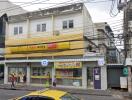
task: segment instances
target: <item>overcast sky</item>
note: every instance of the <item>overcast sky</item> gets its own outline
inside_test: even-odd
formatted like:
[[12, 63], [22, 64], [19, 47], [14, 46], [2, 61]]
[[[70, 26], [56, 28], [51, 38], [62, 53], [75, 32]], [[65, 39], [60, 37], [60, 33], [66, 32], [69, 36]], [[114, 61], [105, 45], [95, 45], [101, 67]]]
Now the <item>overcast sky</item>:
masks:
[[[55, 6], [54, 7], [59, 5], [59, 6], [69, 3], [74, 2], [83, 1], [87, 2], [85, 4], [88, 9], [89, 13], [90, 12], [93, 22], [108, 22], [114, 31], [115, 34], [120, 33], [122, 33], [121, 27], [122, 29], [123, 16], [123, 12], [121, 12], [115, 17], [111, 17], [109, 13], [110, 12], [111, 4], [112, 4], [111, 0], [11, 0], [9, 1], [13, 2], [18, 5], [22, 5], [22, 7], [27, 10], [30, 11], [37, 10], [41, 8], [42, 9], [49, 8], [47, 7], [51, 7]], [[116, 2], [115, 5], [114, 12], [117, 12], [117, 9], [116, 4], [117, 6]], [[17, 3], [20, 2], [27, 2], [26, 6], [25, 3], [23, 6], [22, 3]], [[32, 6], [30, 3], [28, 5], [28, 1], [29, 2], [33, 2]], [[34, 3], [38, 3], [39, 4], [34, 4]], [[45, 4], [45, 3], [49, 3], [50, 4]], [[63, 4], [59, 4], [60, 3], [64, 3]], [[57, 4], [55, 3], [59, 3]]]

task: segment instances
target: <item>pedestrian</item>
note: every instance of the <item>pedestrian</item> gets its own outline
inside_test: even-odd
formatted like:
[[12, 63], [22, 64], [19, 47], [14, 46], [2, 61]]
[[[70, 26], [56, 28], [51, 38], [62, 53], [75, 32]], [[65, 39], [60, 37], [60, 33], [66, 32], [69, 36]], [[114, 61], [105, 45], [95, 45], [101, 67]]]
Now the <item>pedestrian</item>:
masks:
[[23, 78], [23, 82], [26, 83], [26, 75], [24, 73]]
[[54, 76], [53, 82], [53, 86], [56, 87], [57, 79], [56, 81], [56, 76]]
[[11, 88], [15, 88], [15, 77], [12, 73], [10, 78], [11, 84]]
[[50, 84], [50, 72], [47, 73], [48, 81]]

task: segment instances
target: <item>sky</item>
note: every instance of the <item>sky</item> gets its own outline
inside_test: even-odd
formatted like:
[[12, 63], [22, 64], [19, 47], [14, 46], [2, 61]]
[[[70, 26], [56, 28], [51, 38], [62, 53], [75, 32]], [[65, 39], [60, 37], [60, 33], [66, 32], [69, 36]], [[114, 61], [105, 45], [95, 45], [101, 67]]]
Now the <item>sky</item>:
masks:
[[[29, 11], [32, 11], [41, 9], [45, 9], [51, 7], [59, 6], [69, 4], [67, 3], [78, 2], [85, 2], [85, 4], [92, 18], [93, 22], [107, 22], [111, 27], [114, 32], [114, 34], [121, 34], [122, 32], [123, 16], [123, 11], [119, 11], [121, 12], [115, 17], [111, 17], [109, 13], [110, 13], [111, 6], [112, 2], [111, 0], [8, 0], [12, 2], [13, 2], [18, 5], [20, 5], [25, 9]], [[115, 1], [115, 6], [113, 10], [114, 14], [115, 13], [118, 11], [117, 8], [117, 4]], [[122, 48], [122, 46], [118, 46], [118, 48]], [[23, 2], [26, 2], [26, 4], [23, 4]], [[32, 1], [32, 6], [31, 4]], [[120, 41], [115, 41], [118, 42]], [[63, 4], [60, 4], [61, 3]]]

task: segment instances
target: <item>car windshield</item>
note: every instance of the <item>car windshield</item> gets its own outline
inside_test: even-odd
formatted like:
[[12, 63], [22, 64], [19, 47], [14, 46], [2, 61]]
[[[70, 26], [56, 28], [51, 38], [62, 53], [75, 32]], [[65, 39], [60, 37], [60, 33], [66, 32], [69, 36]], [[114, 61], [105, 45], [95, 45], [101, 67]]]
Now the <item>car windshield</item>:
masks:
[[80, 100], [80, 99], [70, 94], [67, 94], [63, 96], [62, 95], [61, 100]]

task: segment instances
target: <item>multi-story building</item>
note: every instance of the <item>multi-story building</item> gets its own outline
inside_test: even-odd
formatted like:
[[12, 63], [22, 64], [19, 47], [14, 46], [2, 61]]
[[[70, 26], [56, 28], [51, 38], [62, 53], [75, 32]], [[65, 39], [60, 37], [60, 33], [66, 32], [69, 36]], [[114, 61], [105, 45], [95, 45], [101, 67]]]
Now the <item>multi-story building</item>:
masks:
[[102, 22], [104, 23], [95, 23], [95, 26], [96, 30], [95, 30], [97, 34], [94, 38], [93, 37], [94, 41], [99, 41], [97, 42], [98, 44], [100, 49], [100, 53], [105, 55], [105, 59], [107, 64], [107, 84], [108, 88], [120, 88], [120, 77], [124, 75], [122, 73], [123, 69], [122, 71], [123, 67], [123, 63], [122, 63], [120, 58], [121, 58], [120, 52], [115, 45], [114, 40], [114, 35], [111, 28], [110, 27], [106, 22]]
[[[55, 75], [57, 79], [57, 86], [79, 87], [83, 88], [102, 89], [107, 89], [107, 80], [106, 67], [104, 64], [104, 55], [96, 54], [97, 50], [91, 51], [91, 47], [93, 48], [97, 48], [97, 45], [88, 38], [95, 33], [93, 29], [94, 26], [89, 13], [84, 4], [78, 3], [79, 4], [74, 4], [61, 7], [52, 8], [28, 13], [20, 14], [21, 15], [10, 16], [7, 25], [6, 39], [5, 46], [6, 44], [5, 65], [5, 78], [4, 82], [6, 84], [10, 82], [9, 78], [11, 74], [15, 74], [17, 78], [17, 82], [22, 82], [21, 78], [24, 73], [27, 78], [27, 84], [45, 84], [46, 80], [49, 79], [51, 84]], [[41, 62], [42, 63], [46, 64], [46, 66], [42, 66]], [[48, 66], [47, 64], [48, 61]]]
[[5, 42], [5, 37], [6, 27], [6, 23], [8, 20], [7, 16], [12, 15], [18, 14], [26, 12], [26, 11], [21, 8], [21, 7], [14, 4], [13, 4], [7, 0], [5, 0], [1, 2], [0, 5], [0, 85], [2, 83], [3, 85], [3, 78], [4, 68], [4, 64], [3, 59], [4, 61], [4, 56], [5, 52], [4, 54]]
[[120, 53], [116, 46], [115, 45], [114, 40], [115, 42], [114, 37], [114, 35], [111, 28], [110, 27], [106, 22], [101, 22], [103, 23], [97, 23], [93, 24], [95, 25], [95, 29], [96, 35], [92, 37], [94, 38], [91, 40], [98, 41], [97, 44], [98, 45], [100, 49], [100, 53], [104, 54], [106, 59], [106, 62], [109, 63], [120, 63]]

